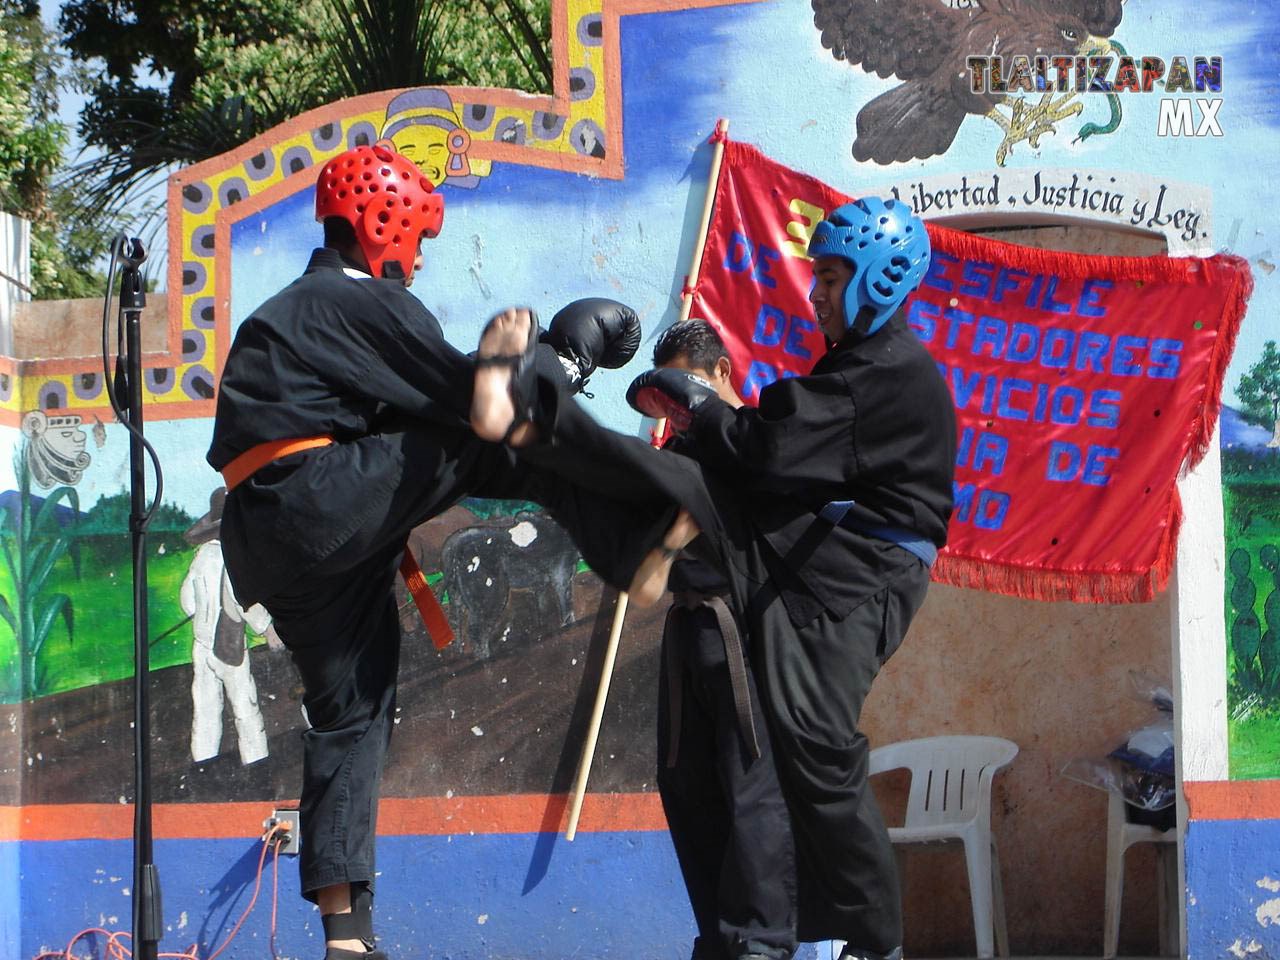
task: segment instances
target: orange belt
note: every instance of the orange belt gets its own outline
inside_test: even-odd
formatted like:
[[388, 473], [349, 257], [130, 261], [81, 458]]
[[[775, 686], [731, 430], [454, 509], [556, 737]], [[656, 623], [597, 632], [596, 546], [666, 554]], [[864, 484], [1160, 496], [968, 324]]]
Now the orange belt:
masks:
[[[431, 589], [417, 560], [406, 542], [399, 570], [414, 601], [435, 647], [441, 650], [453, 640], [453, 634], [441, 605]], [[287, 455], [310, 449], [327, 446], [335, 442], [329, 435], [294, 439], [269, 441], [251, 448], [238, 456], [221, 471], [228, 491], [233, 489], [264, 466]]]

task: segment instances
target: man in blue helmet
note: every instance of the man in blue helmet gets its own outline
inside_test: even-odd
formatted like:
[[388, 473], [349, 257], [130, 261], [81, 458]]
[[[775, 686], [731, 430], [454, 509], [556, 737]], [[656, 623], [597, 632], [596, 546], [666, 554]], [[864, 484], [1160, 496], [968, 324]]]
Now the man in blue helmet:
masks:
[[[627, 399], [646, 415], [666, 417], [685, 438], [681, 454], [651, 450], [597, 427], [569, 407], [548, 438], [521, 414], [530, 390], [518, 370], [475, 383], [472, 424], [480, 435], [528, 446], [523, 455], [629, 503], [670, 496], [690, 513], [703, 534], [691, 547], [726, 573], [735, 618], [745, 634], [778, 773], [790, 813], [795, 857], [780, 853], [776, 864], [793, 879], [795, 913], [755, 924], [758, 934], [745, 938], [722, 923], [720, 944], [700, 943], [695, 957], [782, 960], [791, 956], [798, 940], [842, 939], [847, 958], [889, 957], [901, 952], [901, 901], [892, 849], [868, 782], [869, 743], [858, 727], [861, 708], [882, 663], [897, 649], [926, 592], [932, 560], [945, 541], [952, 500], [956, 431], [952, 398], [932, 359], [907, 325], [899, 308], [927, 271], [930, 245], [923, 224], [901, 202], [867, 199], [840, 207], [818, 226], [809, 247], [814, 273], [811, 301], [829, 347], [809, 375], [780, 380], [762, 389], [758, 408], [733, 408], [702, 378], [671, 367], [650, 371], [633, 382]], [[652, 602], [662, 593], [674, 557], [692, 536], [679, 521], [640, 567], [632, 584], [632, 600]], [[529, 329], [515, 319], [481, 346], [481, 355], [518, 350]]]
[[[763, 388], [758, 408], [734, 409], [688, 377], [666, 369], [641, 375], [629, 395], [640, 410], [685, 424], [685, 449], [711, 474], [735, 489], [756, 541], [747, 573], [758, 581], [743, 596], [750, 650], [781, 783], [791, 812], [797, 866], [798, 939], [843, 939], [847, 957], [890, 956], [902, 943], [900, 899], [894, 857], [867, 779], [869, 744], [857, 727], [861, 708], [880, 666], [895, 651], [925, 596], [935, 551], [944, 544], [951, 507], [956, 435], [953, 401], [934, 361], [907, 325], [900, 307], [927, 271], [930, 248], [926, 229], [902, 202], [868, 199], [840, 207], [819, 224], [809, 245], [814, 279], [810, 299], [829, 348], [807, 376], [785, 379]], [[747, 957], [788, 957], [794, 943], [751, 944]]]

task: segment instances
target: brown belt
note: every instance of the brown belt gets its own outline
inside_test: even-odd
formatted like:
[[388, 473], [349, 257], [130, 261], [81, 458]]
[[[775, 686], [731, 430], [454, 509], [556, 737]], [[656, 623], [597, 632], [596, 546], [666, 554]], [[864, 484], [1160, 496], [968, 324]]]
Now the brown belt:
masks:
[[[756, 759], [761, 755], [752, 715], [751, 699], [743, 647], [737, 625], [723, 598], [717, 595], [692, 592], [678, 592], [673, 595], [674, 602], [667, 615], [666, 628], [670, 628], [670, 619], [677, 609], [691, 611], [703, 608], [713, 610], [724, 644], [731, 688], [740, 734]], [[682, 683], [680, 659], [682, 652], [663, 628], [668, 638], [666, 643], [669, 734], [666, 766], [671, 769], [676, 764], [681, 727], [681, 697]]]
[[[269, 441], [257, 445], [242, 453], [221, 470], [228, 493], [264, 466], [287, 455], [330, 445], [336, 441], [330, 436], [322, 436]], [[441, 605], [431, 589], [417, 560], [406, 542], [399, 569], [435, 647], [440, 650], [453, 640], [453, 633]]]

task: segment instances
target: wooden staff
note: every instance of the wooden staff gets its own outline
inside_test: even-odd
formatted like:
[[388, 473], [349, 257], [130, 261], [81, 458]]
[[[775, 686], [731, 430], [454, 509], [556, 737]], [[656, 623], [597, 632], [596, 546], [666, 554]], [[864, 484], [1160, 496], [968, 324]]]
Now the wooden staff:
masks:
[[[628, 603], [628, 593], [620, 593], [609, 636], [600, 680], [586, 738], [575, 777], [565, 835], [567, 842], [575, 839], [586, 788], [602, 721]], [[713, 146], [713, 156], [700, 227], [693, 254], [690, 271], [686, 278], [678, 321], [683, 322], [689, 318], [693, 293], [697, 283], [706, 242], [723, 155], [723, 146], [729, 124], [727, 119], [721, 117], [717, 123]], [[658, 420], [654, 433], [655, 440], [663, 434], [666, 421]]]
[[682, 295], [679, 323], [689, 319], [694, 289], [697, 285], [714, 203], [714, 199], [724, 152], [724, 144], [729, 125], [727, 118], [720, 118], [717, 123], [713, 146], [713, 155], [707, 191], [702, 212], [700, 228], [696, 243], [690, 270]]
[[586, 738], [575, 777], [568, 822], [564, 839], [571, 841], [575, 838], [588, 780], [604, 712], [628, 602], [628, 592], [620, 592], [610, 632], [595, 701]]

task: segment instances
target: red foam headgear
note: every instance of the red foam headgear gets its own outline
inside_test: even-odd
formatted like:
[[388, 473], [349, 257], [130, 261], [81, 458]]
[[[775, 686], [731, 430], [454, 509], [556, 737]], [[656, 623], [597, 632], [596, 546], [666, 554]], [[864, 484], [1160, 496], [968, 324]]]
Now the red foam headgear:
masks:
[[316, 220], [321, 221], [329, 217], [339, 217], [350, 223], [374, 276], [385, 276], [384, 265], [398, 264], [404, 277], [411, 276], [421, 234], [433, 239], [441, 230], [444, 208], [443, 198], [436, 194], [431, 183], [413, 162], [395, 151], [387, 141], [380, 141], [372, 146], [360, 146], [336, 156], [322, 168], [316, 185]]

